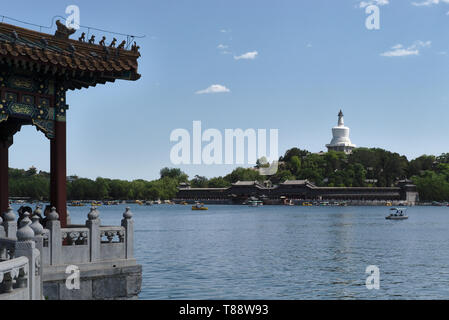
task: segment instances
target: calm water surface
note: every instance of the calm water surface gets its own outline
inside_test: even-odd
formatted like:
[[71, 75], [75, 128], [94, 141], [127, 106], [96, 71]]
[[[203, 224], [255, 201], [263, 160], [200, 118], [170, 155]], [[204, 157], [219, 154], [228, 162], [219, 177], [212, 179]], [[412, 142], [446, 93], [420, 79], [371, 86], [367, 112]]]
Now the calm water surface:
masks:
[[[388, 208], [382, 207], [300, 207], [268, 206], [256, 208], [241, 206], [209, 206], [209, 211], [192, 211], [190, 206], [175, 205], [145, 206], [131, 205], [135, 221], [135, 254], [139, 263], [143, 265], [143, 278], [141, 299], [418, 299], [449, 299], [449, 207], [411, 207], [408, 212], [410, 219], [406, 221], [387, 221]], [[118, 225], [126, 206], [99, 207], [102, 224]], [[381, 273], [380, 290], [368, 290], [365, 285], [366, 277], [365, 270], [368, 265], [378, 265]], [[72, 223], [85, 223], [89, 207], [70, 207]]]

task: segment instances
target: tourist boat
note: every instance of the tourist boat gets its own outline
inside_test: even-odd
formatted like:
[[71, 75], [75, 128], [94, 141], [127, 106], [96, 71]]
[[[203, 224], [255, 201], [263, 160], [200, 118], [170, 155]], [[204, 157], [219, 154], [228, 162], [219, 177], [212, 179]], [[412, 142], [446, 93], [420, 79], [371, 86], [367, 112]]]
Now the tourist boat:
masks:
[[80, 201], [72, 201], [69, 205], [69, 206], [76, 207], [81, 207], [85, 205]]
[[118, 202], [116, 201], [107, 201], [102, 204], [104, 205], [108, 205], [106, 206], [114, 205], [118, 205]]
[[183, 201], [179, 204], [182, 205], [186, 205], [189, 204], [185, 201]]
[[309, 202], [306, 202], [302, 203], [302, 206], [313, 206], [313, 204]]
[[386, 205], [386, 206], [391, 207], [392, 205], [392, 203], [391, 202], [387, 202]]
[[208, 207], [204, 207], [204, 204], [202, 203], [197, 202], [193, 207], [192, 205], [192, 210], [197, 211], [201, 211], [208, 210]]
[[251, 200], [246, 203], [251, 207], [256, 207], [263, 206], [263, 202], [259, 200]]
[[405, 214], [407, 209], [405, 208], [391, 208], [390, 211], [390, 215], [385, 218], [388, 220], [404, 220], [408, 219], [408, 216]]
[[102, 206], [102, 202], [100, 201], [92, 201], [91, 206]]

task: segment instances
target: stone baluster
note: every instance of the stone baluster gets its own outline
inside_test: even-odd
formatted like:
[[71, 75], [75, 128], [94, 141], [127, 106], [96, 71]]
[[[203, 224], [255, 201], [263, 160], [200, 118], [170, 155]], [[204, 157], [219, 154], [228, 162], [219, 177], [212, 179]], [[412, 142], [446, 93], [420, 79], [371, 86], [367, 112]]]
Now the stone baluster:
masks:
[[2, 280], [2, 282], [0, 286], [0, 292], [5, 293], [11, 293], [13, 290], [13, 278], [11, 275], [11, 273], [1, 274], [0, 272], [0, 280]]
[[[0, 217], [0, 238], [5, 237], [6, 237], [6, 234], [4, 230], [3, 224], [3, 220], [1, 214]], [[0, 260], [6, 259], [6, 249], [4, 248], [0, 248]]]
[[132, 218], [133, 215], [129, 207], [128, 207], [123, 215], [124, 218], [123, 218], [121, 222], [121, 226], [125, 228], [125, 247], [126, 253], [125, 258], [127, 259], [134, 258], [134, 222]]
[[36, 248], [40, 251], [41, 255], [42, 258], [43, 254], [43, 241], [44, 241], [43, 237], [44, 229], [40, 222], [40, 218], [36, 213], [37, 209], [31, 219], [32, 221], [30, 227], [34, 232], [35, 236]]
[[24, 217], [20, 223], [20, 227], [17, 232], [17, 241], [15, 247], [15, 253], [17, 257], [26, 256], [29, 262], [28, 269], [28, 276], [24, 275], [20, 278], [20, 285], [24, 287], [26, 282], [29, 289], [30, 299], [33, 300], [40, 300], [42, 297], [42, 286], [40, 274], [41, 273], [40, 266], [40, 253], [38, 249], [36, 249], [36, 243], [34, 242], [35, 234], [33, 230], [30, 226], [32, 221], [29, 218], [30, 214], [25, 211]]
[[5, 232], [7, 238], [14, 239], [16, 238], [17, 229], [17, 225], [16, 216], [12, 208], [10, 207], [9, 207], [7, 212], [3, 215], [4, 220], [3, 224]]
[[32, 216], [33, 218], [36, 214], [40, 219], [39, 223], [40, 222], [42, 225], [43, 221], [43, 216], [42, 207], [39, 203], [36, 207]]
[[58, 265], [61, 260], [62, 246], [61, 227], [59, 219], [59, 215], [56, 211], [56, 208], [53, 207], [47, 216], [46, 228], [49, 229], [50, 233], [49, 237], [50, 237], [49, 243], [50, 245], [50, 265]]
[[3, 219], [1, 213], [0, 216], [0, 238], [2, 237], [6, 237], [5, 228], [4, 230], [3, 223]]
[[89, 230], [90, 235], [89, 240], [90, 257], [90, 261], [93, 262], [101, 259], [101, 251], [100, 253], [101, 245], [101, 234], [100, 229], [101, 221], [99, 218], [99, 213], [96, 207], [92, 206], [90, 211], [88, 215], [88, 219], [86, 222], [86, 226]]

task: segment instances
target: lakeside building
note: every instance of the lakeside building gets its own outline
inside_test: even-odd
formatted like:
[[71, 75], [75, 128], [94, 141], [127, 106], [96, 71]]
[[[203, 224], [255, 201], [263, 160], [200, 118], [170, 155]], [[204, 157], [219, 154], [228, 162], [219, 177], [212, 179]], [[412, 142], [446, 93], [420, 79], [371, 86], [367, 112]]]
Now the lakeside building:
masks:
[[330, 143], [326, 145], [329, 151], [335, 151], [344, 152], [348, 154], [352, 153], [353, 149], [357, 146], [351, 143], [350, 136], [350, 129], [344, 125], [344, 115], [341, 109], [338, 115], [338, 125], [332, 129], [333, 137]]
[[263, 200], [265, 204], [282, 204], [285, 200], [302, 201], [347, 201], [357, 204], [374, 204], [377, 202], [383, 202], [402, 203], [410, 205], [415, 205], [419, 198], [416, 186], [406, 179], [398, 182], [396, 187], [319, 187], [307, 180], [288, 180], [276, 186], [267, 186], [255, 181], [240, 181], [227, 188], [192, 188], [188, 185], [184, 184], [179, 186], [175, 201], [198, 201], [211, 203], [240, 204], [244, 203], [250, 198], [255, 197]]

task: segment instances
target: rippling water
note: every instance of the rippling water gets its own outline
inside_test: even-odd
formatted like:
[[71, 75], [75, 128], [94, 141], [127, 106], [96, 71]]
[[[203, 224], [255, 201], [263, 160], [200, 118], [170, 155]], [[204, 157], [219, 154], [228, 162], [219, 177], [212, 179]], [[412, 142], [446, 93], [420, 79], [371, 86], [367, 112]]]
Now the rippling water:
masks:
[[[135, 254], [139, 263], [143, 265], [143, 278], [141, 299], [418, 299], [449, 299], [449, 207], [412, 207], [408, 212], [410, 219], [406, 221], [387, 221], [388, 208], [382, 207], [300, 207], [268, 206], [256, 208], [241, 206], [210, 206], [208, 211], [192, 211], [189, 206], [143, 206], [131, 205], [135, 221]], [[125, 206], [99, 207], [103, 225], [118, 225]], [[377, 265], [380, 269], [380, 290], [368, 290], [365, 285], [366, 277], [365, 270], [368, 265]], [[70, 208], [73, 223], [85, 223], [89, 208]]]

